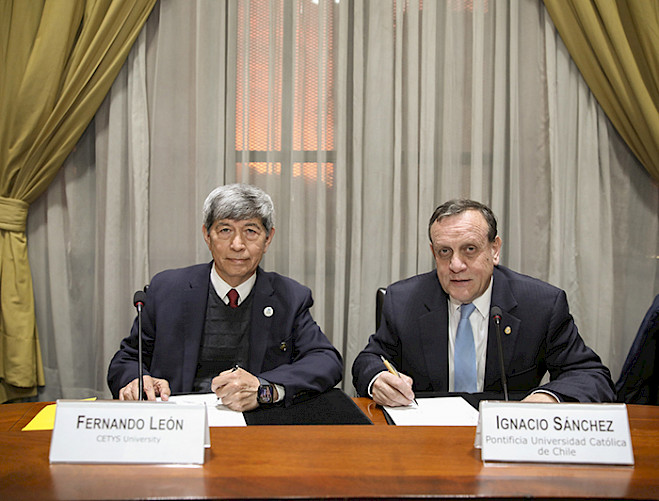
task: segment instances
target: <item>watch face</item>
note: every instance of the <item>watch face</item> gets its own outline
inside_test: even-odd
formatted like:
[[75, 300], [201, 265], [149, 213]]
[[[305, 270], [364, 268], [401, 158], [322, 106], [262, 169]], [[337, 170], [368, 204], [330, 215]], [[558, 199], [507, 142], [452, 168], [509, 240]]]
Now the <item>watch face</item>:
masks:
[[273, 402], [273, 391], [271, 385], [263, 385], [259, 386], [257, 398], [258, 402], [262, 404], [268, 404]]

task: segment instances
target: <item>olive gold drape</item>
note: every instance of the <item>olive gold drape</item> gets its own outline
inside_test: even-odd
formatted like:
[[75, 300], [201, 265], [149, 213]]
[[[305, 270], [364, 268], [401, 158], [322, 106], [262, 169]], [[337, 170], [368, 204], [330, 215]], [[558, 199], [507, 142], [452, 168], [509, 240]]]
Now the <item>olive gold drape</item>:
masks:
[[659, 0], [545, 0], [546, 7], [562, 39], [592, 92], [613, 124], [631, 149], [655, 180], [659, 181]]
[[35, 316], [31, 274], [27, 255], [26, 222], [29, 205], [46, 189], [88, 125], [107, 93], [156, 1], [152, 0], [113, 1], [109, 0], [29, 0], [0, 0], [0, 208], [0, 402], [35, 395], [37, 386], [45, 384]]

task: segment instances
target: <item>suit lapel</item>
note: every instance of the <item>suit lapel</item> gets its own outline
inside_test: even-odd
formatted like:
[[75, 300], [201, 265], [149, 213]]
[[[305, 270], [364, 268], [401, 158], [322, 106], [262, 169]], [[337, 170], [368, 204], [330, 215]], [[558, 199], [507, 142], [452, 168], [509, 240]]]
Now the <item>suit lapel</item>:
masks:
[[260, 372], [262, 367], [268, 342], [269, 334], [272, 329], [272, 321], [280, 305], [274, 296], [274, 290], [268, 276], [259, 268], [257, 270], [257, 279], [252, 292], [254, 294], [251, 315], [251, 324], [249, 338], [250, 352], [248, 368], [250, 372], [254, 374]]
[[[425, 312], [419, 317], [420, 331], [420, 337], [428, 375], [434, 391], [448, 391], [448, 300], [439, 283], [436, 272], [432, 272], [423, 295]], [[440, 386], [436, 386], [438, 381]]]
[[[509, 375], [513, 359], [514, 351], [519, 333], [520, 320], [510, 312], [517, 306], [517, 302], [510, 288], [506, 278], [495, 266], [491, 302], [491, 306], [498, 306], [502, 309], [501, 330], [502, 347], [504, 358], [504, 365]], [[485, 379], [484, 384], [485, 389], [491, 388], [494, 383], [498, 383], [496, 387], [500, 388], [501, 373], [498, 358], [498, 349], [496, 327], [494, 320], [490, 318], [488, 332]]]
[[201, 266], [197, 268], [182, 292], [182, 310], [184, 319], [182, 323], [184, 331], [180, 334], [190, 342], [183, 342], [183, 364], [181, 376], [183, 391], [191, 391], [193, 384], [193, 380], [196, 375], [199, 352], [206, 314], [207, 300], [209, 291], [211, 263], [209, 266]]

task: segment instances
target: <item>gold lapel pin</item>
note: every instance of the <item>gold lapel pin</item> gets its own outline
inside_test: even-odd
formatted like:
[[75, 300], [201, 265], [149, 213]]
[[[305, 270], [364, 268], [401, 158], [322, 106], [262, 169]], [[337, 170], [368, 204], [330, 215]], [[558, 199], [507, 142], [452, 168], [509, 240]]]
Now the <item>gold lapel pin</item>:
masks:
[[506, 326], [504, 330], [504, 333], [507, 335], [511, 334], [512, 331], [510, 326]]

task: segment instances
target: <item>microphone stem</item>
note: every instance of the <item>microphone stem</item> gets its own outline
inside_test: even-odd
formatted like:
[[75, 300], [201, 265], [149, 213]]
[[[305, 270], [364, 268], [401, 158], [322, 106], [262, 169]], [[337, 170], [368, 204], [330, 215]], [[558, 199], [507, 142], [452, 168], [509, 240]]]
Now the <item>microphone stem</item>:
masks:
[[500, 328], [500, 318], [495, 316], [495, 322], [497, 330], [497, 341], [498, 347], [499, 363], [501, 371], [502, 371], [501, 378], [505, 401], [509, 401], [508, 395], [507, 380], [505, 372], [505, 368], [504, 361]]
[[143, 385], [143, 363], [142, 358], [143, 354], [142, 341], [142, 305], [138, 303], [137, 310], [138, 308], [138, 393], [140, 401], [144, 400]]

